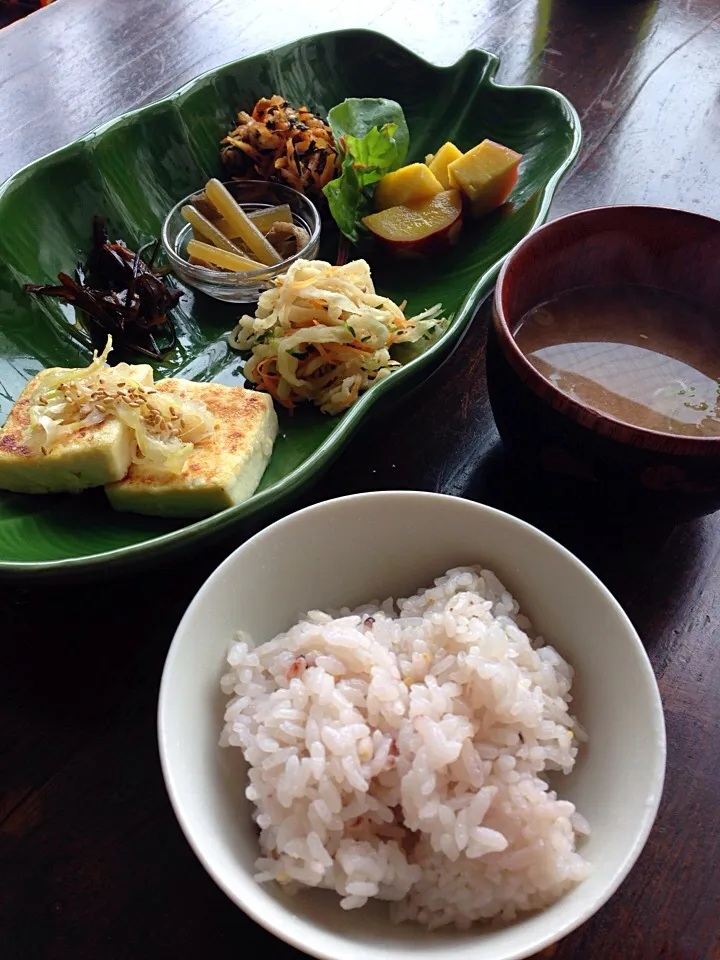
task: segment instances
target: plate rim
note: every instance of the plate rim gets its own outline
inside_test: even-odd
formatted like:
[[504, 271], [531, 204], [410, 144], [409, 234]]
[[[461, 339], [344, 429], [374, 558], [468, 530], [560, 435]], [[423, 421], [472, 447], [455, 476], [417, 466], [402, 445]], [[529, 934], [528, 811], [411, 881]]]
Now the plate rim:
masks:
[[[58, 575], [113, 569], [181, 549], [194, 540], [210, 543], [237, 524], [256, 516], [278, 499], [286, 499], [301, 489], [324, 464], [338, 456], [377, 403], [397, 390], [400, 383], [429, 367], [428, 374], [436, 369], [467, 332], [481, 302], [494, 283], [509, 251], [473, 282], [448, 327], [427, 350], [367, 392], [345, 414], [338, 427], [305, 459], [276, 483], [240, 504], [144, 541], [86, 555], [45, 561], [0, 560], [0, 576], [25, 575]], [[475, 59], [481, 66], [478, 86], [504, 90], [537, 91], [559, 101], [574, 135], [566, 158], [554, 171], [540, 193], [538, 210], [525, 237], [544, 223], [559, 183], [576, 161], [582, 144], [582, 130], [579, 115], [568, 98], [553, 88], [535, 84], [501, 84], [494, 80], [502, 58], [481, 48], [470, 47], [450, 64], [437, 64], [384, 32], [362, 28], [346, 28], [305, 35], [211, 67], [166, 95], [103, 122], [69, 143], [26, 164], [0, 184], [0, 201], [11, 191], [22, 185], [35, 170], [94, 141], [107, 132], [125, 126], [136, 118], [183, 99], [206, 80], [242, 63], [296, 47], [312, 40], [345, 36], [361, 36], [388, 44], [434, 70], [452, 71]]]

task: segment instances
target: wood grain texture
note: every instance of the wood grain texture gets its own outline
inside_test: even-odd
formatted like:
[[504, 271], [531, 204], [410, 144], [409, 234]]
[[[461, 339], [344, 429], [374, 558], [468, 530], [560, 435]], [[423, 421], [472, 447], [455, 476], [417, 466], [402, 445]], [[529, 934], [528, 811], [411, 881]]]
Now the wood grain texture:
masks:
[[[440, 63], [451, 63], [471, 44], [502, 55], [501, 81], [542, 81], [567, 93], [583, 116], [586, 149], [558, 196], [554, 214], [617, 201], [662, 203], [720, 215], [720, 15], [715, 0], [450, 0], [436, 7], [389, 0], [366, 0], [362, 8], [332, 0], [321, 8], [231, 0], [62, 0], [0, 32], [0, 177], [124, 111], [166, 93], [206, 68], [315, 30], [365, 25], [380, 29]], [[181, 567], [84, 588], [0, 586], [0, 956], [5, 960], [111, 960], [217, 957], [239, 949], [288, 958], [295, 952], [264, 933], [231, 904], [205, 874], [179, 832], [163, 788], [156, 749], [155, 708], [160, 671], [171, 635], [190, 597], [221, 557], [206, 552]], [[667, 786], [657, 825], [632, 875], [598, 916], [543, 956], [559, 960], [715, 960], [720, 954], [720, 826], [718, 813], [720, 694], [720, 515], [672, 529], [612, 503], [517, 473], [505, 459], [493, 425], [484, 384], [485, 308], [453, 358], [404, 406], [402, 418], [387, 417], [366, 428], [312, 496], [316, 499], [362, 490], [412, 487], [476, 498], [530, 520], [578, 554], [617, 594], [643, 637], [657, 672], [667, 712], [669, 755]]]

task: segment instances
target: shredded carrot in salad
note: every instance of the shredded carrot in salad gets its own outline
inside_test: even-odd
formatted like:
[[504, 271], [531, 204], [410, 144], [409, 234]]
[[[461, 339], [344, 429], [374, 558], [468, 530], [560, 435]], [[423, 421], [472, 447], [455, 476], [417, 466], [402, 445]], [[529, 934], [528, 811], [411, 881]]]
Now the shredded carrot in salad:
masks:
[[299, 402], [311, 401], [327, 414], [338, 414], [351, 405], [361, 393], [401, 365], [391, 358], [390, 350], [395, 344], [416, 342], [424, 337], [431, 337], [443, 324], [440, 303], [413, 317], [406, 317], [401, 306], [375, 292], [368, 263], [359, 259], [337, 267], [322, 261], [297, 260], [259, 299], [255, 316], [243, 315], [230, 336], [230, 345], [240, 351], [252, 351], [243, 371], [247, 379], [272, 395], [278, 403], [290, 409]]

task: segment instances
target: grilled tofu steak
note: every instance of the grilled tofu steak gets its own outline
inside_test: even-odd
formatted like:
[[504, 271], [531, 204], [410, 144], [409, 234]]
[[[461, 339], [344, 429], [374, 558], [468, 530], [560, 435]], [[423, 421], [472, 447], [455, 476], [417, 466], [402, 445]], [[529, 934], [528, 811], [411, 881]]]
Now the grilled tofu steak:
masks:
[[242, 502], [254, 493], [269, 461], [278, 429], [277, 418], [270, 395], [243, 388], [181, 380], [167, 379], [155, 383], [156, 390], [171, 392], [185, 399], [202, 401], [218, 423], [212, 435], [196, 445], [180, 475], [157, 471], [140, 464], [133, 464], [125, 478], [106, 487], [107, 496], [113, 508], [119, 511], [168, 517], [198, 518], [210, 515]]
[[[133, 432], [124, 424], [112, 417], [97, 425], [83, 427], [66, 437], [60, 437], [46, 453], [35, 443], [30, 445], [28, 440], [31, 401], [43, 390], [43, 384], [59, 373], [61, 368], [51, 368], [40, 373], [29, 382], [13, 407], [0, 434], [0, 489], [21, 493], [36, 494], [74, 492], [111, 483], [123, 478], [128, 472], [136, 446]], [[152, 384], [153, 373], [151, 367], [145, 364], [128, 367], [128, 374], [136, 381], [146, 385]], [[68, 369], [68, 374], [76, 372]]]

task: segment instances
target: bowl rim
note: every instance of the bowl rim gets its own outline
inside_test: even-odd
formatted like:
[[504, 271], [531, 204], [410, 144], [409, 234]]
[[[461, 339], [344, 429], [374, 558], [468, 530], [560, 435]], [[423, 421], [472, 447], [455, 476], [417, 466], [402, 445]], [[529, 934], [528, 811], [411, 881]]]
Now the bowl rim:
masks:
[[311, 234], [307, 243], [292, 256], [272, 265], [264, 266], [257, 270], [238, 272], [210, 269], [192, 264], [177, 254], [169, 238], [169, 231], [172, 218], [177, 214], [182, 217], [181, 211], [201, 190], [194, 191], [174, 205], [166, 215], [161, 228], [161, 241], [165, 253], [175, 268], [179, 268], [186, 277], [191, 277], [199, 282], [213, 283], [223, 287], [244, 286], [250, 282], [258, 280], [270, 280], [287, 271], [294, 262], [303, 258], [302, 254], [320, 240], [322, 221], [319, 210], [309, 197], [288, 185], [279, 182], [250, 179], [231, 179], [221, 181], [225, 188], [249, 186], [285, 190], [299, 198], [308, 205], [310, 213], [314, 219], [314, 224], [308, 224], [311, 228]]
[[[353, 506], [361, 502], [394, 501], [398, 503], [411, 499], [425, 502], [429, 508], [464, 505], [468, 510], [501, 518], [543, 543], [548, 549], [558, 552], [579, 569], [618, 617], [625, 630], [627, 640], [635, 650], [651, 703], [650, 725], [656, 733], [652, 746], [655, 753], [654, 776], [646, 785], [647, 794], [640, 824], [632, 845], [620, 859], [611, 881], [602, 891], [580, 906], [575, 916], [553, 931], [535, 938], [531, 943], [504, 955], [502, 960], [524, 960], [567, 936], [598, 912], [616, 892], [633, 868], [645, 846], [656, 819], [663, 791], [666, 772], [667, 740], [664, 711], [658, 683], [647, 652], [634, 626], [618, 600], [592, 570], [563, 545], [533, 525], [511, 514], [479, 502], [436, 492], [408, 490], [358, 492], [307, 506], [280, 519], [260, 531], [235, 549], [203, 582], [190, 602], [173, 636], [164, 663], [158, 695], [157, 722], [158, 748], [163, 778], [171, 805], [185, 838], [206, 872], [232, 902], [265, 930], [304, 953], [322, 960], [339, 960], [339, 956], [301, 941], [285, 929], [266, 919], [262, 910], [246, 905], [241, 889], [235, 889], [221, 879], [203, 850], [202, 833], [197, 834], [190, 817], [186, 815], [181, 792], [176, 785], [169, 755], [172, 729], [166, 718], [171, 697], [171, 677], [183, 643], [183, 638], [204, 601], [204, 595], [236, 562], [241, 552], [254, 550], [266, 539], [298, 522], [298, 518], [331, 510], [339, 505]], [[469, 960], [469, 953], [457, 953], [458, 960]]]
[[518, 257], [540, 236], [571, 220], [592, 219], [611, 211], [615, 214], [653, 211], [661, 215], [702, 220], [714, 225], [720, 236], [720, 219], [692, 211], [670, 206], [650, 204], [607, 204], [576, 211], [546, 222], [528, 233], [512, 250], [505, 260], [499, 273], [493, 297], [493, 324], [504, 354], [515, 371], [540, 399], [549, 394], [557, 403], [553, 405], [562, 415], [567, 415], [584, 427], [599, 433], [612, 436], [618, 442], [648, 448], [654, 450], [663, 449], [682, 454], [710, 453], [720, 445], [720, 436], [695, 436], [661, 431], [633, 424], [583, 403], [563, 392], [537, 370], [518, 346], [510, 328], [503, 301], [508, 285], [508, 276]]

